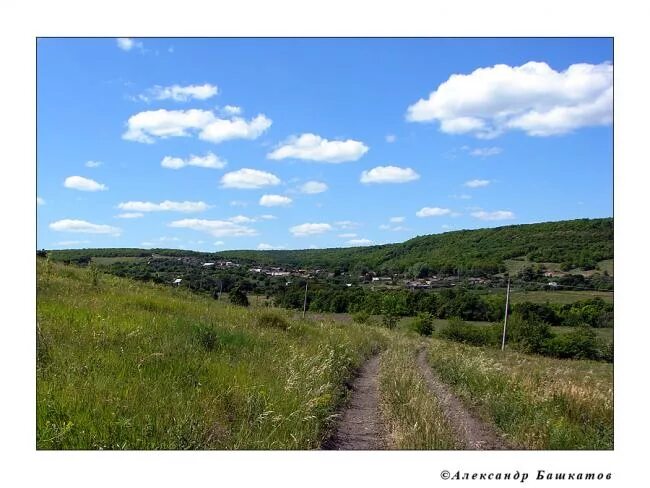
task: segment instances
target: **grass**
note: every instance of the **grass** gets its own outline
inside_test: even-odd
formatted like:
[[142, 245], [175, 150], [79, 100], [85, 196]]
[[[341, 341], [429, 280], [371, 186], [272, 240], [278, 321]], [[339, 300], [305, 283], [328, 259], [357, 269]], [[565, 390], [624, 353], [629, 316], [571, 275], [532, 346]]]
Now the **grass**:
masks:
[[429, 360], [444, 381], [452, 386], [455, 392], [487, 421], [492, 422], [518, 446], [525, 449], [613, 449], [613, 365], [588, 361], [562, 360], [469, 346], [432, 338]]
[[152, 258], [149, 257], [124, 256], [123, 256], [121, 257], [92, 257], [92, 262], [101, 265], [109, 265], [114, 264], [120, 262], [129, 262], [129, 263], [133, 262], [144, 261]]
[[264, 320], [265, 311], [236, 307], [176, 289], [101, 274], [95, 286], [89, 270], [39, 261], [37, 280], [37, 449], [317, 449], [331, 426], [333, 415], [345, 396], [345, 384], [358, 364], [386, 343], [386, 334], [375, 327], [297, 320], [287, 314]]
[[391, 345], [381, 356], [379, 377], [380, 389], [380, 408], [386, 427], [386, 436], [389, 447], [393, 449], [457, 449], [459, 445], [451, 428], [445, 420], [442, 409], [426, 384], [416, 362], [417, 350], [422, 342], [403, 337], [394, 340]]
[[[598, 297], [609, 303], [613, 303], [614, 293], [604, 291], [580, 290], [544, 291], [530, 291], [516, 290], [510, 294], [511, 303], [515, 304], [528, 301], [534, 303], [550, 303], [567, 304]], [[498, 293], [502, 293], [505, 295], [504, 291], [499, 290]]]

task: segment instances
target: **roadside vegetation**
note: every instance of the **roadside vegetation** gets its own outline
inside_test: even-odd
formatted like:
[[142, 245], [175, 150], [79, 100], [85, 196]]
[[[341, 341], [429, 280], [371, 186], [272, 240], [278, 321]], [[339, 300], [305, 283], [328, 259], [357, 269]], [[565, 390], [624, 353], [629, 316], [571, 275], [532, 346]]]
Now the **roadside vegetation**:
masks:
[[331, 426], [333, 416], [345, 397], [345, 384], [359, 365], [385, 343], [384, 333], [373, 327], [298, 320], [278, 311], [253, 310], [221, 303], [178, 289], [134, 282], [83, 268], [64, 266], [39, 259], [37, 283], [37, 449], [317, 449]]
[[452, 386], [455, 392], [485, 420], [494, 423], [516, 445], [524, 449], [613, 449], [613, 366], [603, 362], [552, 359], [510, 351], [502, 352], [498, 350], [471, 346], [438, 339], [431, 339], [429, 361], [442, 380]]

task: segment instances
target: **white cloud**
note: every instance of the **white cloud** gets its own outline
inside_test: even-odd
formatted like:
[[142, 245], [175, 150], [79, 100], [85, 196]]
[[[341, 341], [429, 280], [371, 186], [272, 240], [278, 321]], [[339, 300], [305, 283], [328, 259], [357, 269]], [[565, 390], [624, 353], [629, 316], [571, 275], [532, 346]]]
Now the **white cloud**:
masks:
[[186, 159], [176, 157], [166, 156], [161, 160], [161, 166], [170, 169], [180, 169], [187, 166], [192, 166], [215, 169], [221, 169], [225, 167], [227, 163], [226, 161], [221, 159], [210, 151], [204, 156], [200, 156], [190, 155], [190, 157]]
[[39, 206], [41, 206], [46, 204], [45, 200], [42, 198], [37, 196], [37, 200], [36, 198], [37, 204]]
[[245, 207], [249, 204], [247, 202], [238, 200], [234, 200], [229, 203], [231, 206], [240, 207]]
[[204, 202], [200, 201], [196, 202], [188, 201], [179, 202], [166, 200], [165, 201], [158, 203], [138, 201], [131, 201], [119, 203], [118, 208], [125, 211], [142, 212], [174, 211], [177, 212], [199, 212], [207, 210], [210, 206]]
[[292, 203], [292, 199], [287, 196], [266, 194], [261, 197], [259, 201], [259, 205], [268, 207], [279, 206], [287, 206]]
[[392, 223], [400, 223], [404, 222], [405, 218], [406, 217], [400, 216], [396, 217], [392, 217], [388, 220]]
[[404, 183], [416, 180], [420, 178], [420, 175], [410, 168], [404, 168], [393, 166], [379, 166], [369, 170], [363, 171], [360, 178], [361, 182], [366, 184], [375, 183]]
[[249, 227], [229, 221], [221, 220], [189, 219], [174, 221], [169, 224], [170, 227], [191, 229], [196, 231], [205, 232], [215, 237], [234, 236], [253, 236], [258, 235], [256, 231]]
[[304, 224], [293, 226], [289, 230], [294, 236], [299, 237], [307, 236], [312, 235], [324, 233], [332, 230], [332, 225], [325, 223], [304, 223]]
[[355, 233], [344, 233], [342, 234], [338, 234], [338, 237], [345, 238], [352, 238], [357, 237], [357, 234]]
[[359, 227], [360, 225], [359, 223], [347, 220], [343, 221], [339, 221], [335, 222], [336, 227], [337, 226], [341, 229], [347, 230], [348, 229], [353, 229]]
[[274, 174], [258, 170], [246, 168], [243, 168], [239, 170], [227, 173], [221, 178], [222, 187], [226, 188], [255, 189], [267, 186], [274, 186], [280, 184], [281, 180], [276, 176]]
[[307, 194], [315, 194], [324, 192], [328, 190], [328, 187], [326, 183], [315, 181], [308, 181], [299, 187], [299, 192]]
[[56, 246], [73, 246], [83, 244], [87, 244], [91, 242], [92, 241], [86, 240], [68, 240], [64, 241], [60, 241], [55, 243]]
[[107, 225], [91, 223], [83, 220], [69, 219], [61, 219], [63, 220], [56, 221], [49, 224], [49, 228], [55, 231], [80, 233], [99, 234], [103, 234], [120, 235], [121, 229]]
[[91, 168], [95, 168], [101, 166], [103, 163], [99, 161], [88, 160], [85, 164], [86, 167]]
[[410, 230], [409, 228], [402, 226], [392, 226], [388, 224], [381, 224], [379, 227], [380, 230], [386, 230], [396, 232], [401, 231], [405, 231]]
[[257, 249], [260, 250], [280, 250], [285, 249], [285, 246], [274, 246], [270, 244], [266, 243], [261, 243], [257, 245]]
[[152, 88], [148, 89], [146, 93], [139, 96], [140, 99], [145, 101], [156, 100], [172, 100], [182, 102], [188, 101], [193, 99], [200, 100], [204, 100], [212, 97], [218, 94], [218, 87], [207, 83], [202, 85], [189, 85], [185, 86], [175, 85], [165, 87], [156, 85]]
[[500, 154], [503, 150], [499, 147], [479, 147], [481, 148], [476, 148], [469, 150], [469, 155], [477, 157], [485, 157], [494, 156]]
[[385, 139], [387, 143], [394, 143], [397, 139], [397, 137], [396, 136], [392, 134], [389, 134], [385, 136]]
[[432, 217], [449, 215], [452, 213], [450, 209], [445, 208], [433, 207], [425, 207], [416, 212], [416, 217]]
[[127, 213], [123, 213], [116, 215], [116, 218], [127, 219], [131, 219], [140, 218], [144, 216], [144, 214], [139, 212], [125, 212]]
[[491, 183], [490, 180], [473, 179], [466, 182], [464, 184], [465, 187], [474, 188], [486, 187], [487, 186]]
[[491, 221], [502, 220], [507, 220], [514, 219], [516, 214], [512, 213], [514, 212], [501, 210], [490, 212], [485, 211], [481, 210], [482, 211], [476, 211], [471, 213], [472, 216], [481, 220]]
[[292, 136], [273, 151], [266, 156], [270, 159], [277, 160], [289, 158], [331, 163], [340, 163], [350, 161], [355, 161], [362, 157], [369, 149], [364, 143], [350, 139], [344, 141], [340, 140], [335, 140], [331, 141], [323, 138], [321, 136], [309, 133], [306, 133], [299, 136]]
[[256, 221], [256, 219], [247, 216], [241, 215], [236, 215], [238, 216], [231, 217], [227, 219], [228, 221], [239, 224], [246, 223], [252, 223]]
[[137, 48], [142, 49], [143, 46], [142, 43], [131, 38], [117, 38], [116, 41], [119, 48], [125, 51], [129, 51], [133, 49], [133, 48]]
[[277, 217], [273, 215], [269, 214], [263, 214], [262, 216], [261, 214], [259, 218], [263, 220], [272, 220], [277, 219]]
[[596, 65], [584, 63], [574, 64], [559, 73], [543, 62], [529, 62], [523, 65], [514, 67], [503, 64], [478, 69], [470, 74], [454, 74], [426, 98], [408, 107], [406, 120], [418, 122], [440, 121], [440, 131], [452, 134], [468, 134], [487, 139], [495, 137], [508, 130], [521, 130], [532, 136], [548, 136], [567, 133], [582, 127], [607, 125], [612, 123], [613, 107], [613, 65], [606, 63]]
[[225, 105], [222, 110], [225, 114], [230, 115], [239, 115], [243, 112], [242, 111], [241, 107], [237, 106], [229, 105]]
[[223, 241], [217, 241], [212, 245], [217, 246], [222, 246], [226, 243]]
[[66, 188], [92, 192], [97, 191], [103, 191], [108, 190], [107, 186], [90, 179], [79, 176], [70, 176], [65, 179], [64, 184]]
[[197, 134], [200, 139], [215, 143], [233, 139], [256, 139], [271, 126], [272, 121], [262, 114], [248, 121], [239, 117], [234, 117], [229, 119], [219, 118], [211, 111], [198, 109], [180, 110], [160, 110], [144, 111], [131, 116], [127, 122], [127, 131], [122, 135], [122, 139], [145, 143], [153, 143], [155, 138], [188, 137], [193, 134]]
[[352, 246], [365, 246], [369, 245], [373, 243], [373, 241], [365, 238], [362, 238], [358, 239], [352, 239], [347, 241], [346, 243]]

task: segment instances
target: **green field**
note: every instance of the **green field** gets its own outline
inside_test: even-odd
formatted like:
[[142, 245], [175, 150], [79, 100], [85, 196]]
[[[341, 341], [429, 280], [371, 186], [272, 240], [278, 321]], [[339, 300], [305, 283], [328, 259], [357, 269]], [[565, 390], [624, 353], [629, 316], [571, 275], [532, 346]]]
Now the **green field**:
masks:
[[[409, 329], [407, 317], [392, 331], [379, 326], [381, 317], [371, 317], [375, 325], [353, 323], [349, 314], [309, 314], [304, 321], [300, 313], [267, 308], [252, 296], [253, 307], [243, 308], [177, 288], [138, 282], [99, 273], [95, 269], [66, 266], [39, 259], [37, 265], [37, 449], [317, 449], [330, 432], [338, 409], [345, 403], [348, 384], [364, 360], [380, 350], [379, 405], [388, 449], [455, 449], [458, 445], [447, 417], [424, 382], [415, 360], [419, 349], [429, 347], [431, 365], [469, 406], [521, 448], [608, 449], [612, 444], [612, 364], [565, 360], [466, 346], [435, 338], [422, 338]], [[438, 333], [448, 321], [435, 321]], [[597, 333], [611, 334], [611, 328]]]
[[549, 303], [566, 304], [598, 297], [611, 304], [614, 299], [614, 292], [587, 290], [573, 290], [551, 291], [527, 291], [514, 289], [511, 293], [510, 297], [511, 303], [515, 304], [528, 301], [534, 303]]

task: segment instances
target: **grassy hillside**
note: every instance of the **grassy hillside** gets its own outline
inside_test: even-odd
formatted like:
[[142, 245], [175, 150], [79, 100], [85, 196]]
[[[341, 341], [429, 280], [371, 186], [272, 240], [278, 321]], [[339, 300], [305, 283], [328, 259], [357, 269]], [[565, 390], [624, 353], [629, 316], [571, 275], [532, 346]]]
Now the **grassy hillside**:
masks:
[[401, 272], [415, 265], [427, 264], [433, 271], [478, 270], [489, 272], [506, 271], [506, 260], [523, 257], [532, 262], [562, 263], [571, 268], [583, 266], [597, 266], [599, 262], [613, 258], [613, 218], [600, 219], [588, 219], [508, 226], [486, 229], [466, 230], [416, 237], [403, 243], [363, 247], [304, 250], [242, 251], [227, 251], [211, 254], [177, 250], [103, 249], [52, 251], [51, 256], [56, 260], [75, 259], [82, 257], [148, 256], [152, 253], [169, 256], [193, 255], [211, 259], [218, 258], [234, 260], [239, 262], [314, 268], [389, 271]]
[[281, 314], [235, 307], [177, 290], [104, 275], [93, 275], [93, 270], [58, 265], [38, 259], [37, 340], [37, 448], [46, 449], [306, 449], [318, 447], [345, 392], [344, 385], [357, 365], [385, 341], [383, 332], [375, 328], [295, 320]]

